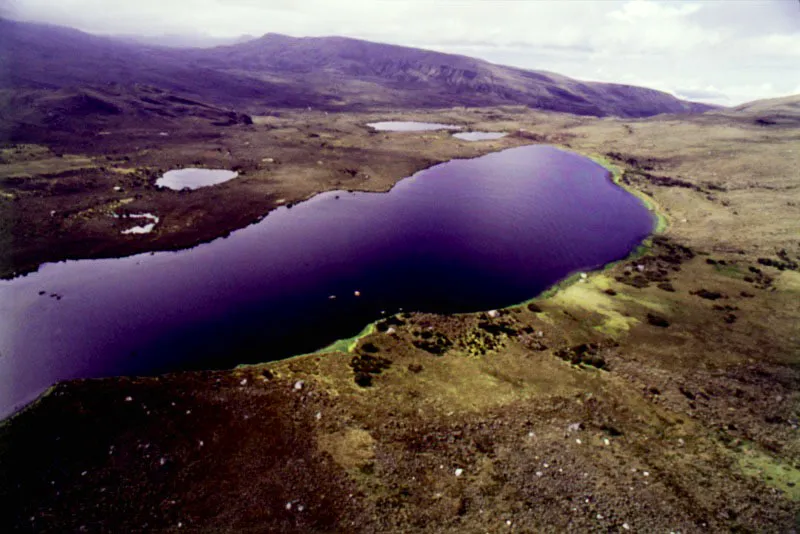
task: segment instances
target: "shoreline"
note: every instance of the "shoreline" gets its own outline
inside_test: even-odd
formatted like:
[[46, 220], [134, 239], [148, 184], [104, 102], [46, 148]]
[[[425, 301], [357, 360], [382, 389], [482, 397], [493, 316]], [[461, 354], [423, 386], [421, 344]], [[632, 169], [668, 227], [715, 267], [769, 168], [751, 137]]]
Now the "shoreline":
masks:
[[[584, 153], [562, 145], [543, 143], [532, 143], [516, 147], [506, 148], [493, 152], [468, 158], [457, 158], [438, 163], [400, 179], [385, 191], [375, 193], [386, 193], [403, 180], [411, 178], [437, 165], [443, 165], [453, 161], [474, 159], [508, 150], [530, 146], [548, 146], [589, 159], [607, 170], [613, 183], [625, 191], [639, 199], [654, 217], [654, 226], [650, 233], [625, 257], [604, 264], [593, 270], [572, 272], [534, 296], [520, 302], [499, 308], [498, 310], [512, 310], [524, 307], [531, 303], [553, 297], [581, 280], [580, 273], [585, 273], [589, 278], [596, 274], [601, 273], [621, 263], [646, 255], [652, 245], [651, 240], [654, 235], [661, 233], [667, 228], [667, 217], [659, 210], [660, 206], [640, 192], [621, 182], [622, 170], [602, 156], [594, 153]], [[375, 332], [378, 322], [399, 315], [395, 314], [367, 323], [356, 335], [338, 339], [315, 351], [262, 362], [238, 364], [224, 371], [266, 366], [274, 363], [292, 361], [339, 352], [344, 353], [352, 353], [360, 341]], [[51, 393], [58, 385], [72, 380], [63, 380], [52, 384], [32, 401], [4, 418], [0, 419], [0, 427], [34, 406]], [[118, 375], [120, 376], [86, 378], [81, 380], [120, 378], [134, 379], [151, 377], [151, 375]], [[484, 313], [489, 310], [479, 310], [467, 312], [458, 312], [442, 315], [461, 316]], [[265, 215], [249, 225], [256, 224], [281, 206], [276, 206]], [[311, 195], [307, 200], [332, 191], [323, 191]], [[157, 376], [183, 372], [191, 373], [196, 371], [177, 371], [166, 373]], [[212, 242], [216, 239], [196, 245]], [[193, 247], [179, 250], [189, 250]]]

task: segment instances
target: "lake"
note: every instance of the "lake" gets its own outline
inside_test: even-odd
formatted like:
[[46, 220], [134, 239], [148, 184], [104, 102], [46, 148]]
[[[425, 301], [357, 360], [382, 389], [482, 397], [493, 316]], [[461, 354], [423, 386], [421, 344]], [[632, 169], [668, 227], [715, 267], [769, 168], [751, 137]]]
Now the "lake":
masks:
[[175, 190], [191, 189], [192, 190], [225, 182], [237, 177], [238, 173], [233, 171], [221, 169], [185, 168], [166, 172], [163, 176], [156, 181], [156, 185]]
[[457, 130], [462, 128], [460, 126], [447, 124], [407, 121], [388, 121], [384, 122], [369, 123], [366, 125], [378, 131], [404, 132], [415, 131], [451, 130]]
[[64, 379], [129, 374], [153, 374], [182, 369], [221, 368], [276, 359], [312, 351], [359, 332], [369, 322], [402, 309], [435, 312], [464, 312], [499, 308], [529, 299], [574, 271], [592, 269], [626, 256], [653, 230], [653, 217], [639, 200], [612, 183], [606, 170], [589, 159], [551, 147], [538, 145], [514, 148], [472, 159], [449, 161], [403, 179], [388, 193], [329, 191], [294, 206], [277, 208], [258, 223], [192, 249], [111, 259], [69, 261], [43, 265], [37, 272], [0, 283], [0, 414], [32, 400], [51, 383]]

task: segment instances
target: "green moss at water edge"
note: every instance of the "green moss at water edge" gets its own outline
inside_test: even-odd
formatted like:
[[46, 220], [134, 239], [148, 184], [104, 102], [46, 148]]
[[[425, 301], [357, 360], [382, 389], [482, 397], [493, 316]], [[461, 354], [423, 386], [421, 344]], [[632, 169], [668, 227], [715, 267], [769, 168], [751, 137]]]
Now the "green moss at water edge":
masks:
[[637, 197], [652, 214], [655, 219], [655, 225], [652, 233], [661, 233], [665, 231], [668, 226], [668, 221], [660, 207], [654, 200], [643, 193], [623, 183], [621, 180], [623, 172], [621, 168], [603, 156], [598, 154], [581, 154], [603, 167], [611, 173], [611, 179], [615, 184], [629, 193]]
[[[656, 221], [651, 234], [663, 233], [668, 226], [668, 220], [656, 202], [639, 191], [628, 186], [621, 182], [622, 169], [600, 154], [584, 154], [558, 144], [559, 149], [586, 157], [608, 170], [611, 175], [613, 183], [632, 195], [636, 196], [651, 213]], [[520, 303], [509, 306], [503, 309], [512, 309], [525, 306], [535, 301], [551, 298], [561, 290], [566, 289], [580, 280], [580, 272], [574, 272], [539, 294]], [[652, 239], [648, 237], [627, 256], [620, 260], [606, 264], [595, 272], [605, 272], [620, 264], [640, 258], [648, 254], [652, 246]]]

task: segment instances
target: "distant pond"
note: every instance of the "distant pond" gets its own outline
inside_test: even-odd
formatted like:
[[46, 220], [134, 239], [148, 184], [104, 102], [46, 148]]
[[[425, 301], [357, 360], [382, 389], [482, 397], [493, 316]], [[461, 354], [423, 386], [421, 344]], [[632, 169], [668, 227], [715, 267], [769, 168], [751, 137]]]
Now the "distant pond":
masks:
[[129, 374], [153, 374], [182, 369], [224, 368], [243, 363], [268, 361], [315, 350], [360, 331], [367, 323], [399, 311], [462, 312], [499, 308], [531, 298], [574, 271], [592, 269], [626, 256], [653, 230], [653, 218], [640, 201], [612, 183], [605, 168], [581, 156], [551, 147], [538, 145], [514, 148], [468, 160], [454, 160], [406, 177], [387, 193], [329, 191], [292, 207], [277, 208], [258, 223], [192, 249], [111, 259], [69, 261], [43, 265], [37, 272], [0, 283], [0, 413], [6, 415], [61, 379]]
[[237, 177], [238, 173], [233, 171], [221, 169], [185, 168], [166, 172], [163, 176], [156, 181], [156, 185], [175, 190], [192, 189], [192, 190], [225, 182]]
[[453, 137], [457, 138], [461, 140], [470, 141], [493, 140], [505, 137], [508, 134], [501, 132], [485, 132], [472, 131], [468, 132], [461, 132], [453, 134]]
[[458, 130], [462, 127], [455, 125], [437, 123], [417, 122], [409, 121], [387, 121], [383, 122], [369, 123], [366, 125], [378, 131], [388, 131], [399, 132], [420, 131], [453, 130]]

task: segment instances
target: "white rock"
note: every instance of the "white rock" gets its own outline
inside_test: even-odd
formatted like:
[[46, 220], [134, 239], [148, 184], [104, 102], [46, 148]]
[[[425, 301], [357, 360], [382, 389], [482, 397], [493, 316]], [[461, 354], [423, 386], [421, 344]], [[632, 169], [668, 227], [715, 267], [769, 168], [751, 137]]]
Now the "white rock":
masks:
[[356, 290], [355, 292], [354, 290], [354, 296], [358, 297], [362, 295], [361, 294], [360, 291]]
[[494, 318], [498, 317], [499, 316], [499, 312], [496, 310], [489, 310], [488, 313], [489, 317]]
[[113, 190], [118, 192], [121, 191], [122, 191], [122, 187], [118, 186], [115, 186], [113, 189]]
[[544, 473], [541, 471], [537, 471], [536, 474], [537, 477], [542, 477]]
[[298, 391], [302, 389], [304, 385], [304, 381], [302, 380], [298, 380], [294, 385], [294, 390]]
[[292, 504], [291, 502], [287, 502], [287, 504], [285, 506], [286, 510], [291, 510], [292, 506]]
[[134, 399], [130, 396], [126, 396], [128, 397], [125, 397], [125, 401], [128, 402], [134, 401], [132, 400]]
[[645, 471], [643, 472], [643, 476], [647, 477], [651, 474], [649, 472]]
[[631, 527], [630, 527], [628, 523], [623, 523], [622, 528], [625, 530], [630, 530]]
[[579, 439], [574, 440], [577, 442], [575, 443], [580, 445], [583, 442]]
[[396, 333], [396, 329], [393, 327], [389, 327], [386, 332], [387, 334], [391, 335]]
[[641, 264], [638, 264], [636, 267], [637, 271], [640, 272], [644, 272], [645, 268], [645, 266]]
[[463, 469], [461, 468], [457, 468], [454, 473], [456, 477], [460, 477], [463, 473]]
[[247, 379], [245, 378], [240, 381], [240, 385], [245, 386], [247, 383]]
[[580, 278], [583, 279], [587, 279], [588, 275], [585, 273], [580, 273]]
[[337, 298], [336, 295], [329, 295], [328, 299], [333, 300]]
[[604, 438], [604, 440], [603, 441], [606, 446], [609, 446], [610, 444], [610, 440], [608, 438]]

